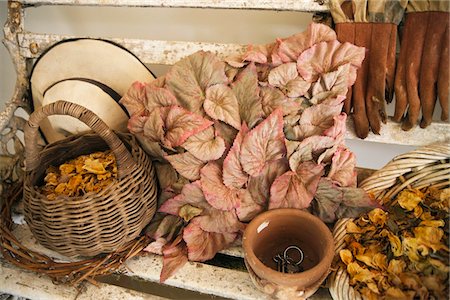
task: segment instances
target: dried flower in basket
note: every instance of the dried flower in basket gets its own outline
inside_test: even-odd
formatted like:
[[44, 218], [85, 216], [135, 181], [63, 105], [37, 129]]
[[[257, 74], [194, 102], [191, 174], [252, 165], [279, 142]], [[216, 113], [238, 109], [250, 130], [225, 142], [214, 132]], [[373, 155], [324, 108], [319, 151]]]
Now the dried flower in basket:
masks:
[[105, 187], [111, 184], [117, 177], [117, 166], [115, 157], [110, 150], [102, 152], [97, 152], [87, 155], [82, 155], [66, 162], [57, 167], [51, 166], [47, 168], [44, 183], [40, 190], [50, 200], [54, 199], [60, 195], [75, 197], [83, 195], [90, 192], [99, 192]]
[[345, 239], [346, 248], [340, 251], [340, 257], [345, 266], [350, 279], [350, 284], [366, 299], [447, 299], [449, 291], [449, 243], [448, 226], [450, 203], [450, 189], [440, 191], [429, 189], [424, 191], [404, 189], [397, 197], [391, 206], [384, 210], [377, 208], [355, 220], [347, 222], [347, 230], [348, 234]]

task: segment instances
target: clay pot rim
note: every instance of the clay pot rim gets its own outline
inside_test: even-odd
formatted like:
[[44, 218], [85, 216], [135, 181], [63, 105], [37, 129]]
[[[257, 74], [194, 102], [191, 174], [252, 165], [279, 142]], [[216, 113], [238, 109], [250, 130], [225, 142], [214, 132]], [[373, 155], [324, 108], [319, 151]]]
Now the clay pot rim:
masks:
[[[313, 215], [308, 212], [293, 208], [280, 208], [267, 211], [258, 215], [248, 224], [243, 236], [242, 243], [245, 258], [248, 262], [250, 266], [254, 271], [256, 275], [261, 277], [259, 273], [264, 273], [265, 277], [264, 279], [280, 285], [289, 286], [299, 286], [302, 281], [304, 282], [305, 288], [315, 283], [314, 277], [322, 277], [324, 273], [328, 272], [334, 256], [334, 240], [330, 230], [321, 219]], [[281, 273], [263, 264], [256, 256], [249, 244], [248, 233], [256, 230], [269, 215], [280, 215], [295, 216], [308, 219], [316, 226], [320, 228], [325, 233], [321, 236], [325, 241], [325, 245], [329, 245], [332, 247], [326, 247], [323, 259], [316, 265], [312, 268], [306, 271], [294, 274]], [[320, 270], [320, 276], [316, 275], [317, 270]]]

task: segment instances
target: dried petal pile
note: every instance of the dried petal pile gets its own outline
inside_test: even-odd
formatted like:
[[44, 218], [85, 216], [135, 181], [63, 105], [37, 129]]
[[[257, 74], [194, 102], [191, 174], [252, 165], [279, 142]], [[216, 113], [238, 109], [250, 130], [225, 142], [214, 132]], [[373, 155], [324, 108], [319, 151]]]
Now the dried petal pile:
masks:
[[366, 194], [356, 188], [355, 157], [344, 145], [346, 115], [340, 113], [348, 87], [354, 83], [357, 69], [364, 58], [365, 49], [346, 43], [339, 43], [333, 30], [325, 25], [311, 24], [305, 32], [262, 46], [249, 46], [245, 53], [221, 60], [212, 53], [200, 51], [177, 62], [165, 76], [146, 84], [135, 82], [121, 101], [131, 115], [128, 127], [155, 161], [161, 192], [159, 212], [180, 223], [178, 232], [184, 238], [174, 239], [176, 235], [149, 233], [156, 240], [147, 249], [153, 253], [171, 253], [170, 261], [165, 261], [161, 281], [176, 269], [173, 265], [187, 260], [175, 260], [172, 253], [185, 254], [191, 260], [204, 261], [213, 257], [217, 251], [227, 247], [241, 234], [245, 223], [264, 210], [282, 207], [291, 207], [310, 210], [328, 222], [343, 216], [352, 216], [371, 205], [372, 201]]
[[61, 195], [74, 197], [81, 196], [90, 192], [99, 192], [114, 181], [117, 177], [117, 167], [115, 157], [112, 152], [109, 150], [104, 152], [97, 152], [87, 155], [83, 155], [62, 164], [58, 167], [51, 166], [47, 168], [44, 180], [45, 185], [40, 188], [40, 192], [47, 196], [47, 198], [51, 200]]
[[346, 225], [348, 234], [345, 240], [347, 248], [340, 251], [341, 260], [345, 263], [350, 279], [350, 284], [367, 299], [447, 299], [449, 291], [449, 226], [450, 188], [439, 192], [431, 189], [426, 191], [412, 190], [403, 190], [398, 196], [394, 203], [387, 211], [377, 208]]

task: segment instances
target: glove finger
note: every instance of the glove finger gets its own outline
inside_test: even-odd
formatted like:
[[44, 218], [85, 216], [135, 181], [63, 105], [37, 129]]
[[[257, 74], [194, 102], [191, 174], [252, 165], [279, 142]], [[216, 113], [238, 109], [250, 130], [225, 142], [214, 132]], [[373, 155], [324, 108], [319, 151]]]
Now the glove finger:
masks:
[[[336, 32], [338, 40], [343, 43], [348, 42], [354, 44], [355, 42], [355, 24], [351, 23], [340, 23], [336, 24]], [[348, 90], [346, 98], [344, 101], [344, 105], [343, 107], [345, 112], [349, 115], [351, 111], [352, 107], [352, 88], [351, 86]]]
[[352, 92], [352, 87], [350, 87], [347, 92], [346, 99], [345, 98], [344, 103], [343, 107], [344, 111], [347, 115], [350, 115], [353, 105]]
[[414, 30], [414, 34], [408, 42], [406, 73], [406, 83], [408, 102], [409, 106], [407, 116], [402, 125], [403, 130], [407, 131], [416, 126], [420, 111], [420, 100], [418, 92], [419, 73], [425, 37], [429, 16], [429, 12], [421, 12], [419, 13], [411, 13], [407, 15], [408, 19], [411, 19], [411, 25]]
[[371, 129], [375, 134], [379, 134], [381, 129], [381, 122], [386, 122], [385, 99], [384, 101], [386, 82], [386, 68], [388, 52], [388, 47], [390, 40], [391, 30], [392, 24], [386, 23], [372, 23], [371, 44], [369, 49], [370, 55], [368, 81], [366, 97], [366, 108], [369, 122]]
[[411, 28], [411, 20], [407, 15], [406, 17], [405, 24], [403, 30], [402, 37], [400, 45], [400, 52], [396, 70], [394, 86], [396, 99], [395, 104], [395, 110], [393, 120], [397, 122], [401, 121], [403, 117], [407, 107], [406, 75], [407, 53], [408, 45], [408, 41], [414, 37], [413, 32], [413, 28]]
[[[362, 139], [366, 138], [369, 132], [369, 123], [366, 112], [365, 98], [367, 87], [368, 70], [370, 58], [370, 53], [366, 50], [366, 56], [361, 66], [357, 72], [357, 78], [353, 87], [353, 117], [355, 125], [355, 131], [357, 136]], [[357, 46], [364, 47], [367, 49], [370, 44], [371, 38], [371, 25], [368, 23], [357, 23], [358, 28], [355, 33], [355, 43]]]
[[[441, 53], [441, 59], [439, 64], [438, 85], [438, 91], [439, 101], [442, 109], [441, 116], [441, 121], [447, 121], [449, 112], [449, 84], [450, 80], [449, 75], [449, 33], [450, 35], [449, 28], [449, 24], [447, 24], [446, 30], [443, 37], [443, 47]], [[448, 19], [448, 13], [447, 16]]]
[[433, 113], [437, 97], [436, 88], [438, 76], [440, 56], [442, 48], [442, 44], [441, 44], [445, 30], [448, 24], [448, 14], [439, 12], [429, 12], [429, 21], [425, 37], [421, 63], [420, 75], [419, 82], [420, 100], [422, 108], [422, 119], [420, 125], [421, 128], [426, 128], [432, 121]]
[[391, 103], [393, 99], [394, 89], [395, 68], [396, 66], [396, 52], [397, 30], [397, 26], [392, 24], [390, 39], [388, 49], [387, 59], [386, 74], [386, 87], [385, 98], [387, 103]]

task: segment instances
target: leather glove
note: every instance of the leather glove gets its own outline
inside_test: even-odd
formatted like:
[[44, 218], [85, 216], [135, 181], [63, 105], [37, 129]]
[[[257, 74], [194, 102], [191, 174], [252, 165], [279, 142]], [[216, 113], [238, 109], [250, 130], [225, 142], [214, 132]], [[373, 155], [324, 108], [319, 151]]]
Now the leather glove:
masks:
[[404, 28], [401, 41], [400, 52], [395, 81], [395, 88], [396, 100], [394, 120], [398, 122], [402, 120], [402, 130], [411, 130], [417, 123], [421, 109], [422, 115], [420, 127], [425, 128], [431, 123], [434, 109], [438, 97], [442, 110], [441, 119], [444, 121], [448, 119], [449, 73], [449, 4], [448, 0], [435, 1], [409, 0], [406, 12]]
[[344, 111], [348, 114], [352, 113], [355, 126], [356, 135], [361, 138], [366, 138], [370, 130], [379, 135], [381, 128], [381, 122], [386, 123], [387, 116], [384, 101], [391, 102], [393, 97], [394, 85], [397, 26], [403, 17], [407, 0], [330, 0], [330, 9], [335, 23], [338, 40], [342, 42], [349, 42], [367, 49], [366, 56], [361, 67], [357, 73], [357, 78], [353, 88], [349, 90], [344, 105]]

